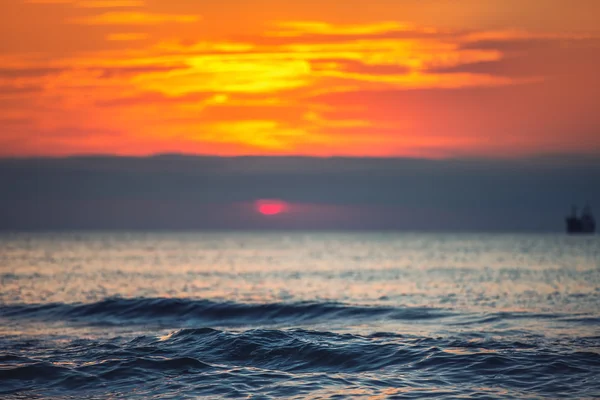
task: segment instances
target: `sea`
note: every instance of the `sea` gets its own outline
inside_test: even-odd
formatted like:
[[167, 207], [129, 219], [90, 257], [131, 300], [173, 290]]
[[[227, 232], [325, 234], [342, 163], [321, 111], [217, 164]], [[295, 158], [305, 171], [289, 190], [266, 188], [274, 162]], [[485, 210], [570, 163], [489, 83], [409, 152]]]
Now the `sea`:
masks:
[[298, 399], [358, 399], [473, 398], [479, 399], [600, 398], [600, 237], [557, 234], [262, 232], [48, 232], [0, 234], [0, 399], [184, 399], [191, 398]]

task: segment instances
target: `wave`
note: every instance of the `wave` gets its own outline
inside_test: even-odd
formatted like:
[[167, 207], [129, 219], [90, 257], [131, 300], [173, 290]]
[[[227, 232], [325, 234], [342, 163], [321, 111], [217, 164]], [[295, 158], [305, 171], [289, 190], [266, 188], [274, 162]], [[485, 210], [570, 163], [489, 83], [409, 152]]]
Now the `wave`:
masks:
[[564, 324], [586, 326], [600, 326], [600, 319], [595, 315], [582, 313], [578, 314], [526, 312], [458, 312], [449, 308], [418, 307], [398, 306], [367, 306], [330, 302], [258, 303], [241, 303], [179, 298], [121, 298], [115, 297], [92, 303], [7, 304], [0, 305], [0, 318], [27, 319], [46, 321], [72, 321], [96, 326], [151, 325], [169, 327], [212, 326], [228, 326], [253, 327], [277, 325], [292, 325], [299, 326], [338, 322], [344, 325], [366, 323], [375, 321], [427, 323], [438, 323], [461, 328], [466, 328], [502, 326], [505, 331], [508, 323], [517, 329], [523, 320], [548, 321], [559, 321]]
[[320, 322], [339, 319], [348, 320], [382, 319], [399, 320], [422, 320], [442, 318], [452, 315], [450, 310], [436, 308], [416, 307], [390, 307], [360, 306], [328, 302], [265, 303], [259, 304], [171, 298], [111, 298], [94, 303], [85, 304], [81, 303], [69, 304], [61, 303], [39, 304], [17, 304], [0, 306], [0, 317], [11, 318], [27, 318], [47, 320], [79, 320], [91, 322], [95, 324], [117, 324], [125, 321], [131, 323], [155, 323], [159, 324], [180, 321], [218, 325], [253, 325]]
[[496, 340], [474, 340], [470, 338], [408, 337], [393, 333], [368, 335], [344, 334], [297, 329], [255, 329], [236, 332], [207, 328], [173, 330], [165, 335], [148, 335], [131, 338], [116, 338], [108, 340], [78, 339], [48, 353], [43, 349], [29, 349], [27, 357], [9, 353], [2, 357], [0, 373], [4, 394], [24, 393], [35, 385], [43, 395], [88, 393], [95, 390], [120, 391], [141, 398], [150, 393], [192, 393], [196, 396], [211, 396], [224, 397], [252, 393], [269, 398], [302, 396], [318, 388], [331, 391], [332, 396], [342, 386], [358, 384], [368, 393], [382, 388], [401, 387], [416, 397], [428, 397], [428, 392], [419, 392], [424, 386], [444, 391], [451, 397], [467, 396], [479, 393], [484, 387], [503, 389], [497, 393], [488, 393], [489, 398], [519, 397], [525, 395], [564, 397], [590, 397], [597, 393], [589, 383], [600, 373], [600, 352], [576, 351], [540, 341], [524, 346], [506, 339]]

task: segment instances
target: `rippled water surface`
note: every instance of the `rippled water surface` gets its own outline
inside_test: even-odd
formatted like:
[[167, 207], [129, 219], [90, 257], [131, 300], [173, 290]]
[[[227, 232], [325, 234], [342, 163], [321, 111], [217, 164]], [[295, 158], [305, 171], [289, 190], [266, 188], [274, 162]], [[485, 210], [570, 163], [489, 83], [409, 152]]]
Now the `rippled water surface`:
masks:
[[600, 238], [558, 235], [278, 233], [120, 233], [2, 234], [0, 238], [0, 398], [118, 398], [431, 398], [479, 397], [484, 398], [600, 398]]

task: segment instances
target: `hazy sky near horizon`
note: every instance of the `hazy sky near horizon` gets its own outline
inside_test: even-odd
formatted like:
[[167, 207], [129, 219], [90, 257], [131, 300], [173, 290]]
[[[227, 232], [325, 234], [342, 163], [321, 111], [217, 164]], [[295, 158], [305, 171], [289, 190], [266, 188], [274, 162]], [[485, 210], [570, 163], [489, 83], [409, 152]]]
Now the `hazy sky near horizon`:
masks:
[[[582, 207], [587, 201], [593, 207], [600, 205], [600, 161], [593, 158], [534, 158], [518, 160], [442, 160], [382, 158], [237, 157], [233, 158], [165, 156], [133, 158], [112, 157], [0, 159], [0, 230], [43, 229], [140, 229], [145, 230], [214, 229], [374, 229], [472, 231], [564, 231], [564, 219], [572, 203]], [[262, 215], [257, 207], [262, 199], [277, 199], [286, 203], [285, 211], [277, 215]]]
[[297, 1], [265, 0], [3, 0], [0, 4], [0, 157], [14, 156], [92, 154], [146, 155], [166, 152], [223, 155], [404, 156], [433, 158], [473, 156], [498, 158], [559, 153], [600, 155], [600, 114], [598, 108], [600, 57], [600, 2], [595, 0], [318, 0]]

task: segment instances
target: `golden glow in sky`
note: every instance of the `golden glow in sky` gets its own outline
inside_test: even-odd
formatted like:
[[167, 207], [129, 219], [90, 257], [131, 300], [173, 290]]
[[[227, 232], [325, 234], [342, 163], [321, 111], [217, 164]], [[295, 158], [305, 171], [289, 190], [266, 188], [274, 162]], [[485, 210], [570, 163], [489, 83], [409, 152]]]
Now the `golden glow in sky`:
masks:
[[218, 2], [187, 0], [4, 0], [0, 5], [0, 156], [95, 154], [141, 155], [163, 153], [230, 155], [403, 156], [434, 157], [475, 156], [506, 157], [539, 154], [600, 152], [600, 114], [596, 108], [600, 85], [595, 77], [600, 67], [600, 32], [595, 16], [600, 15], [600, 1], [584, 0], [574, 3], [561, 0], [374, 0], [370, 2], [328, 0], [303, 2], [226, 0]]

